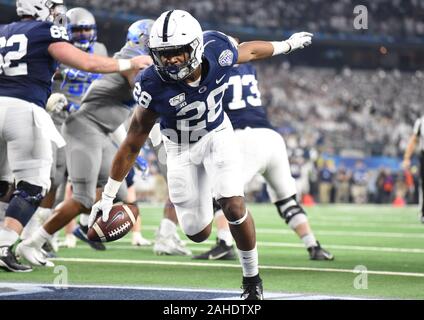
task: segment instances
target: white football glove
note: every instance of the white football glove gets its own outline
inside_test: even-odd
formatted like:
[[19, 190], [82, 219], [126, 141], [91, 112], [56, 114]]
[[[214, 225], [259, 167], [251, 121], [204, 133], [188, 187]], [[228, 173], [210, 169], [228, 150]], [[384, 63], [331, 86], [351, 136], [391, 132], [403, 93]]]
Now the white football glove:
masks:
[[302, 49], [307, 46], [309, 46], [312, 42], [313, 33], [303, 32], [293, 34], [288, 40], [285, 41], [290, 45], [291, 49], [286, 53], [289, 53], [293, 51], [298, 49]]
[[68, 101], [65, 95], [61, 93], [54, 93], [52, 94], [51, 94], [47, 102], [46, 107], [46, 111], [50, 113], [58, 113], [64, 110], [64, 108], [68, 105]]
[[109, 196], [104, 193], [102, 193], [102, 199], [93, 205], [88, 221], [88, 227], [92, 227], [94, 224], [99, 214], [101, 213], [103, 222], [106, 222], [109, 218], [109, 213], [113, 205], [113, 204], [114, 197]]

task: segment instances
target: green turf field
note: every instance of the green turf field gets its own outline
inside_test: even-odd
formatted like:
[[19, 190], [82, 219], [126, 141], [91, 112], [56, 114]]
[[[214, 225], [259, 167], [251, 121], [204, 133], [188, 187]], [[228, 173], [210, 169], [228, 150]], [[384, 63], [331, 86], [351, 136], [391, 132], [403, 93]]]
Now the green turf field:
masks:
[[[308, 208], [309, 218], [317, 238], [325, 248], [331, 251], [337, 258], [332, 262], [321, 262], [309, 261], [307, 253], [299, 239], [295, 235], [281, 220], [272, 205], [250, 205], [256, 223], [260, 265], [265, 291], [293, 293], [309, 293], [345, 296], [361, 296], [369, 298], [424, 299], [424, 225], [418, 222], [418, 207], [397, 208], [376, 206], [333, 205]], [[95, 252], [80, 241], [76, 249], [61, 249], [56, 264], [67, 266], [69, 284], [84, 284], [147, 285], [167, 287], [226, 289], [238, 290], [241, 283], [241, 269], [236, 261], [204, 261], [192, 260], [188, 257], [164, 256], [154, 256], [151, 247], [135, 248], [131, 246], [128, 237], [117, 242], [108, 244], [108, 250], [103, 252]], [[57, 275], [53, 269], [36, 268], [32, 273], [24, 274], [7, 273], [0, 271], [0, 282], [39, 282], [52, 284]], [[142, 207], [143, 235], [149, 239], [154, 239], [154, 234], [162, 215], [161, 207]], [[367, 285], [367, 289], [358, 289], [354, 287], [355, 279], [360, 274], [352, 272], [354, 268], [361, 265], [368, 269], [367, 282], [362, 277], [358, 284]], [[207, 243], [199, 244], [192, 243], [187, 239], [188, 246], [195, 253], [208, 249], [214, 241], [214, 234]]]

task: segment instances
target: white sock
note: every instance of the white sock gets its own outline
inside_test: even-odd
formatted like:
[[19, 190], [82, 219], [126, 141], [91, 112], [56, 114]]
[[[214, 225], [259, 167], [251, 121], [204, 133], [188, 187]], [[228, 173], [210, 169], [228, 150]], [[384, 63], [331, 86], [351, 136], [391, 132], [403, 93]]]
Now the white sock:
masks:
[[232, 246], [233, 242], [233, 238], [231, 233], [229, 229], [219, 229], [217, 233], [217, 235], [218, 239], [223, 240], [224, 240], [227, 246]]
[[132, 240], [135, 241], [142, 238], [142, 236], [141, 232], [135, 231], [133, 231], [132, 234]]
[[53, 209], [49, 208], [38, 207], [37, 210], [34, 215], [35, 216], [37, 217], [39, 222], [41, 225], [49, 219], [53, 212]]
[[1, 229], [0, 230], [0, 247], [4, 246], [8, 246], [8, 247], [12, 245], [18, 240], [19, 236], [19, 234], [13, 230], [5, 227]]
[[315, 237], [313, 233], [311, 233], [306, 235], [301, 238], [304, 243], [306, 248], [311, 248], [309, 247], [317, 246], [316, 238]]
[[51, 235], [45, 231], [46, 230], [42, 227], [40, 227], [29, 240], [31, 244], [35, 245], [37, 248], [41, 249], [44, 243], [52, 239], [53, 235]]
[[251, 250], [247, 251], [243, 251], [239, 249], [238, 250], [239, 254], [239, 258], [243, 271], [243, 276], [246, 277], [252, 277], [258, 275], [259, 272], [258, 267], [258, 254], [256, 245], [255, 244], [255, 248]]
[[89, 216], [88, 214], [80, 214], [79, 223], [83, 226], [88, 226], [88, 222]]
[[159, 234], [164, 237], [168, 237], [176, 233], [176, 229], [177, 227], [175, 223], [169, 219], [165, 218], [161, 221], [159, 229]]

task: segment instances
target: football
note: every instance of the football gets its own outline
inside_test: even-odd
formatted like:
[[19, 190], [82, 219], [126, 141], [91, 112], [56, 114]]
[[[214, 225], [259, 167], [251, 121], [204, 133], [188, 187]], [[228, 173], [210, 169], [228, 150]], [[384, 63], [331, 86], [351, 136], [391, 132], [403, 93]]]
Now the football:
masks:
[[100, 214], [93, 226], [88, 229], [87, 236], [89, 240], [100, 242], [108, 242], [117, 240], [123, 237], [131, 230], [135, 223], [139, 213], [138, 209], [135, 205], [123, 204], [115, 204], [112, 208], [109, 214], [109, 219], [104, 223]]

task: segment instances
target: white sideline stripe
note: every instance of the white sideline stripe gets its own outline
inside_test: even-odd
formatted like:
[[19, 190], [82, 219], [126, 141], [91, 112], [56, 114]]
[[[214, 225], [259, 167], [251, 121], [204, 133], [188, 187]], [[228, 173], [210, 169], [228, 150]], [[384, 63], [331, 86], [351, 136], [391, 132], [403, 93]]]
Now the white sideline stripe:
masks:
[[410, 223], [412, 224], [391, 224], [383, 223], [385, 224], [375, 222], [373, 223], [365, 223], [349, 221], [350, 222], [330, 222], [326, 220], [314, 220], [311, 222], [312, 226], [323, 226], [328, 227], [326, 226], [346, 227], [350, 227], [373, 228], [380, 228], [384, 225], [384, 228], [401, 228], [410, 229], [423, 230], [424, 228], [422, 224], [414, 223], [416, 224]]
[[[57, 261], [72, 262], [95, 263], [127, 264], [154, 265], [188, 266], [201, 267], [217, 267], [240, 268], [240, 264], [218, 263], [204, 263], [188, 262], [168, 261], [146, 260], [111, 259], [100, 259], [78, 258], [53, 258], [49, 260]], [[321, 268], [301, 267], [277, 266], [272, 266], [260, 265], [260, 270], [280, 270], [303, 271], [329, 272], [350, 273], [356, 274], [360, 272], [350, 269]], [[378, 275], [399, 276], [424, 278], [424, 273], [399, 272], [385, 271], [377, 271], [369, 270], [363, 273]]]
[[[424, 253], [424, 249], [418, 248], [404, 248], [388, 247], [366, 246], [344, 245], [325, 245], [325, 248], [332, 249], [348, 250], [357, 251], [363, 251], [399, 253], [413, 253], [422, 254]], [[300, 243], [274, 242], [267, 242], [257, 241], [257, 245], [261, 247], [304, 248], [304, 245]], [[189, 245], [187, 246], [193, 251], [201, 251], [210, 249], [210, 245], [216, 244], [214, 241], [208, 240], [201, 244], [197, 244]], [[137, 250], [148, 249], [152, 249], [152, 246], [145, 246], [121, 245], [117, 245], [115, 244], [110, 246], [110, 248], [115, 249], [130, 249]], [[81, 245], [71, 249], [88, 249], [92, 250], [89, 246], [85, 245]], [[124, 239], [115, 243], [129, 243], [132, 241], [129, 239]]]

